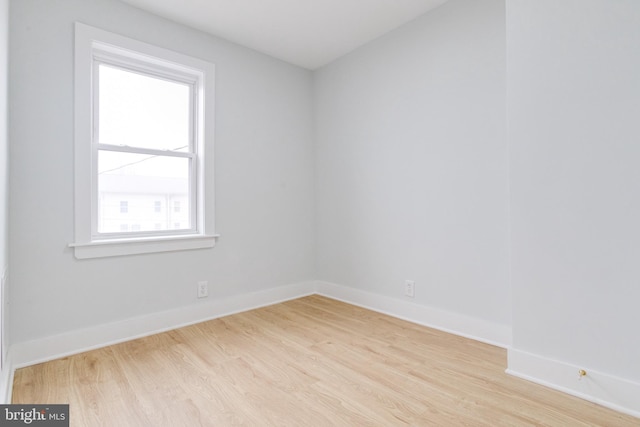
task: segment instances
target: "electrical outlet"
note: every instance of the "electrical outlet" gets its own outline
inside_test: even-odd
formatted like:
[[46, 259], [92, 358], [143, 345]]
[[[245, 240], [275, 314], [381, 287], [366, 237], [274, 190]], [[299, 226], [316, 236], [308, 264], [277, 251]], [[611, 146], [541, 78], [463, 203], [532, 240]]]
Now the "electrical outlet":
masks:
[[208, 282], [206, 281], [199, 281], [197, 284], [197, 297], [199, 298], [203, 298], [208, 297]]
[[405, 283], [405, 296], [413, 298], [415, 295], [415, 282], [411, 280], [406, 280]]

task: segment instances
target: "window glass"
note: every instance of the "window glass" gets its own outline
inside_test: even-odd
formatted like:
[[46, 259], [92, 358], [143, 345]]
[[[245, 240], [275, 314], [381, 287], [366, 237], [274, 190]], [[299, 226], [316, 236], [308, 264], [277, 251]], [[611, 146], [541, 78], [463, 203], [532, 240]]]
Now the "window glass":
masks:
[[99, 68], [99, 120], [99, 143], [114, 145], [177, 151], [187, 151], [190, 143], [190, 117], [191, 113], [190, 102], [190, 85], [153, 77], [100, 63]]

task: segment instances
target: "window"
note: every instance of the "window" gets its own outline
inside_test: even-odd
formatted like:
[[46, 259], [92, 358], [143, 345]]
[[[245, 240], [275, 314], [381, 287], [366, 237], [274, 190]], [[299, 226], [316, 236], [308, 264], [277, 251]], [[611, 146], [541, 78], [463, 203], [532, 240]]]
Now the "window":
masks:
[[[75, 178], [76, 242], [72, 244], [77, 258], [85, 258], [212, 247], [217, 236], [213, 232], [212, 136], [213, 132], [213, 64], [80, 24], [76, 22], [75, 115], [76, 123], [75, 146], [76, 153]], [[179, 227], [157, 227], [158, 213], [163, 214], [161, 200], [175, 199], [173, 206], [174, 213], [180, 213]], [[116, 227], [116, 220], [136, 222], [132, 228]], [[147, 207], [153, 201], [153, 212]], [[163, 212], [168, 220], [170, 212]]]

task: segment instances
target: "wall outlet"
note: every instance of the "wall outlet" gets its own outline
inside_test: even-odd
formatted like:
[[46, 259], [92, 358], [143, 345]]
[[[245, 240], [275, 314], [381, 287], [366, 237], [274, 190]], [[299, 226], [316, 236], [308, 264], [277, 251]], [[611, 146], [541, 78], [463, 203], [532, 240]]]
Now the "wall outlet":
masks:
[[406, 280], [405, 283], [405, 296], [413, 298], [415, 295], [415, 282], [411, 280]]
[[199, 298], [203, 298], [208, 297], [208, 282], [206, 281], [199, 281], [197, 284], [197, 297]]

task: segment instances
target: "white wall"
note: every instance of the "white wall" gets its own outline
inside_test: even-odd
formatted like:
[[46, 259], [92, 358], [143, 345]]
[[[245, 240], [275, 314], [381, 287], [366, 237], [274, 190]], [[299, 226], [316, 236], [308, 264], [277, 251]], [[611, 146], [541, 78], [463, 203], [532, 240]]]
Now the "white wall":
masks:
[[8, 80], [8, 60], [9, 48], [8, 44], [9, 20], [9, 0], [0, 0], [0, 280], [2, 284], [0, 288], [0, 336], [1, 348], [0, 361], [4, 361], [7, 349], [5, 344], [4, 326], [6, 326], [5, 293], [4, 280], [8, 272], [8, 158], [8, 132], [7, 128], [8, 118], [8, 101], [7, 96]]
[[318, 273], [321, 279], [393, 298], [404, 299], [403, 284], [406, 278], [416, 282], [415, 303], [505, 325], [511, 321], [507, 236], [508, 200], [505, 116], [505, 23], [504, 0], [451, 0], [433, 11], [317, 71], [315, 77], [315, 97], [317, 140]]
[[[16, 343], [175, 308], [201, 307], [222, 298], [299, 282], [314, 277], [314, 237], [312, 73], [157, 17], [114, 0], [21, 0], [11, 2], [10, 69], [11, 204], [10, 209], [11, 292], [13, 339]], [[73, 240], [73, 21], [80, 22], [216, 63], [216, 226], [222, 237], [214, 249], [77, 261], [68, 246]], [[209, 280], [209, 299], [196, 301], [196, 281]]]
[[[511, 193], [513, 305], [513, 350], [510, 355], [510, 367], [532, 377], [571, 388], [578, 387], [577, 367], [601, 373], [588, 376], [578, 391], [589, 393], [603, 390], [603, 377], [616, 377], [637, 383], [635, 400], [626, 404], [640, 414], [640, 309], [640, 112], [640, 2], [629, 0], [508, 0], [507, 5], [508, 93]], [[549, 368], [557, 363], [570, 365], [569, 370], [552, 373]]]

